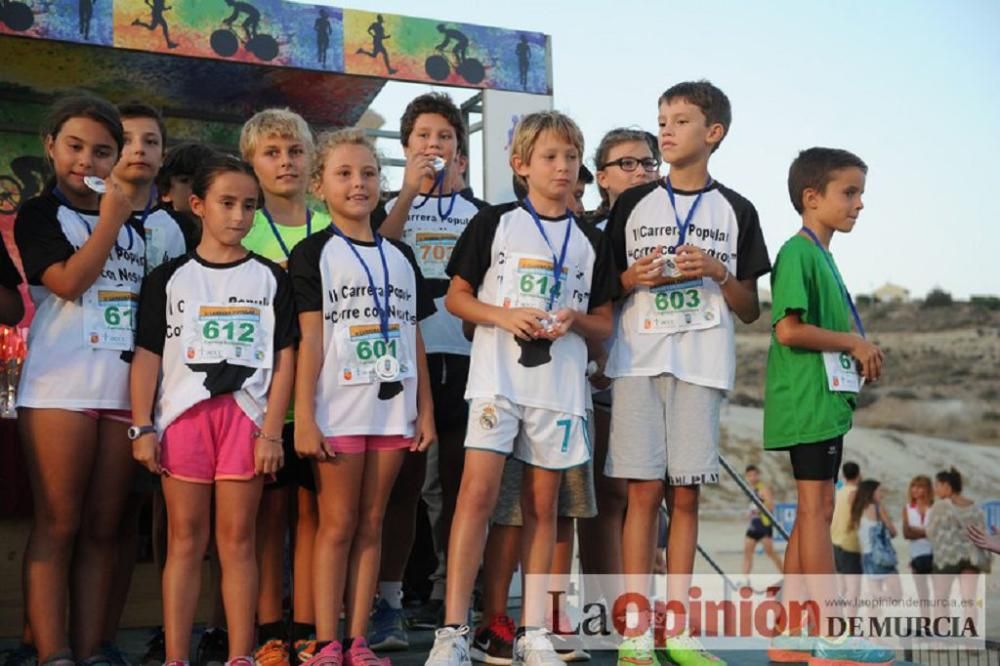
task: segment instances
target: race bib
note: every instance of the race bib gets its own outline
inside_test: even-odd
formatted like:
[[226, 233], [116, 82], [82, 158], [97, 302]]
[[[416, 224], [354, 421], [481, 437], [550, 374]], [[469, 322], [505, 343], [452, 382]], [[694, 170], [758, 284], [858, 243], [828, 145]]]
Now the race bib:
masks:
[[[502, 290], [502, 307], [517, 308], [525, 307], [554, 312], [565, 306], [564, 292], [568, 271], [567, 267], [563, 266], [558, 283], [554, 277], [552, 260], [533, 256], [514, 254], [508, 264]], [[548, 303], [552, 297], [551, 309]]]
[[448, 279], [446, 268], [458, 238], [458, 234], [446, 232], [417, 232], [414, 237], [415, 252], [418, 264], [424, 277], [430, 279]]
[[[338, 358], [341, 364], [339, 383], [343, 386], [372, 383], [376, 381], [396, 381], [416, 376], [414, 364], [410, 358], [398, 323], [389, 324], [388, 339], [382, 336], [380, 324], [361, 324], [337, 326], [335, 332]], [[393, 378], [387, 375], [379, 376], [376, 371], [380, 359], [387, 356], [394, 358], [396, 363], [387, 363], [398, 370]]]
[[185, 360], [190, 365], [226, 362], [247, 367], [270, 369], [273, 363], [273, 342], [274, 316], [271, 308], [247, 303], [222, 303], [218, 304], [200, 304], [188, 310], [185, 325]]
[[122, 351], [133, 351], [138, 299], [138, 294], [125, 287], [103, 287], [93, 286], [84, 293], [82, 301], [83, 305], [83, 336], [86, 345], [94, 349], [104, 349]]
[[822, 352], [829, 390], [835, 392], [842, 392], [859, 393], [864, 383], [864, 379], [858, 371], [855, 359], [846, 352]]
[[721, 311], [719, 299], [710, 297], [701, 278], [693, 280], [668, 284], [650, 289], [646, 295], [646, 312], [641, 320], [640, 333], [651, 334], [670, 334], [687, 331], [708, 329], [719, 325], [721, 320]]

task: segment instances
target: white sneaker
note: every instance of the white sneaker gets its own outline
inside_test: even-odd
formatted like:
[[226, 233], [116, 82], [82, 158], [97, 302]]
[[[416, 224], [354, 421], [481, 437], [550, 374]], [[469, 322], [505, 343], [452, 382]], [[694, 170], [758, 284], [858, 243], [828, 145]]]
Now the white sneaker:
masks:
[[563, 662], [555, 651], [548, 635], [548, 631], [543, 628], [529, 630], [515, 640], [512, 661], [515, 666], [563, 666]]
[[467, 624], [457, 628], [447, 627], [437, 629], [435, 633], [435, 640], [424, 666], [471, 666], [471, 661], [469, 653], [468, 636], [470, 630]]

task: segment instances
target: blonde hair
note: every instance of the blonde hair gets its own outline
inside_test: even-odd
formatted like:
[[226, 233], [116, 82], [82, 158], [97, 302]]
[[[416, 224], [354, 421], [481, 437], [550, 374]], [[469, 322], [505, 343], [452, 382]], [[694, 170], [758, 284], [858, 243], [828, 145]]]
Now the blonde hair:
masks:
[[318, 185], [321, 181], [328, 155], [339, 146], [348, 145], [357, 145], [366, 147], [372, 154], [381, 173], [381, 159], [372, 139], [365, 134], [364, 130], [354, 128], [323, 132], [318, 139], [312, 169], [311, 180], [314, 186]]
[[[582, 164], [584, 145], [584, 139], [581, 131], [577, 125], [570, 117], [557, 111], [546, 111], [533, 113], [523, 116], [515, 127], [510, 149], [510, 164], [513, 169], [513, 157], [518, 157], [522, 164], [529, 164], [536, 143], [543, 132], [550, 131], [572, 144], [578, 150]], [[515, 172], [514, 179], [527, 191], [528, 187], [525, 179]], [[574, 180], [577, 174], [573, 174]]]
[[907, 499], [908, 503], [914, 503], [913, 492], [913, 488], [916, 486], [922, 486], [925, 490], [925, 498], [929, 504], [933, 504], [934, 500], [931, 479], [925, 475], [918, 475], [913, 477], [908, 486]]
[[315, 150], [315, 146], [312, 132], [303, 117], [287, 108], [273, 108], [263, 110], [253, 115], [242, 127], [239, 144], [241, 155], [245, 161], [251, 162], [259, 144], [269, 137], [277, 136], [286, 139], [297, 140], [301, 142], [305, 148], [307, 154], [311, 160]]

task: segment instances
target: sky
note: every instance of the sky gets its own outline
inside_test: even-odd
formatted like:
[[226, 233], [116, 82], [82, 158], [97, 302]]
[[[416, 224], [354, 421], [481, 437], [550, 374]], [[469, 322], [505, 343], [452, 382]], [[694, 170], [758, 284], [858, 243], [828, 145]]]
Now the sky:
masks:
[[[543, 32], [552, 36], [554, 108], [573, 116], [585, 134], [588, 165], [600, 137], [612, 127], [634, 125], [656, 131], [657, 97], [674, 82], [707, 78], [726, 92], [733, 106], [733, 125], [709, 166], [713, 177], [749, 198], [756, 205], [771, 257], [801, 225], [787, 197], [787, 168], [799, 150], [817, 145], [850, 149], [869, 164], [864, 210], [852, 234], [835, 238], [831, 248], [852, 293], [867, 293], [889, 281], [903, 286], [919, 297], [937, 286], [962, 299], [974, 294], [1000, 294], [1000, 217], [990, 198], [1000, 182], [1000, 3], [995, 0], [754, 1], [716, 0], [710, 3], [657, 0], [470, 0], [331, 2], [336, 6]], [[432, 86], [390, 82], [372, 105], [394, 130], [406, 102]], [[450, 88], [457, 102], [476, 92]], [[399, 148], [383, 141], [385, 153], [401, 155]], [[596, 187], [586, 198], [592, 207], [597, 202]], [[398, 181], [400, 170], [389, 170], [389, 182]]]

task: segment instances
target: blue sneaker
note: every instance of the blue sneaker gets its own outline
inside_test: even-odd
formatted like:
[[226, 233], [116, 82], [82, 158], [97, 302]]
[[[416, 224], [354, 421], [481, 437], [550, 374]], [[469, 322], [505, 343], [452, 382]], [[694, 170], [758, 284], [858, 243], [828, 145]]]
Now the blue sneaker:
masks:
[[844, 637], [839, 639], [819, 638], [815, 640], [813, 651], [808, 662], [809, 666], [851, 666], [855, 665], [874, 666], [891, 666], [895, 660], [895, 652], [864, 640], [853, 638]]
[[386, 651], [395, 651], [408, 650], [409, 642], [406, 630], [405, 617], [403, 609], [393, 609], [384, 599], [380, 598], [376, 602], [370, 619], [372, 628], [368, 638], [369, 647], [373, 650]]
[[816, 638], [804, 631], [796, 634], [784, 633], [772, 637], [768, 650], [768, 657], [770, 662], [783, 663], [808, 663], [813, 651], [816, 642]]

